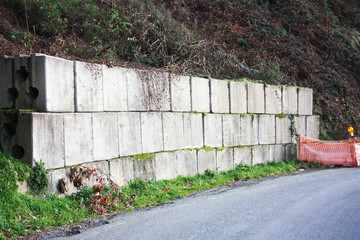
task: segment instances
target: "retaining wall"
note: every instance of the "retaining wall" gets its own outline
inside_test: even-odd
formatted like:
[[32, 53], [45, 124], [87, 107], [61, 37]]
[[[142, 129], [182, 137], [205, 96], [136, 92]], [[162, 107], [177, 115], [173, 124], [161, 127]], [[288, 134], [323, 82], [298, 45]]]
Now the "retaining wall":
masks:
[[0, 146], [11, 155], [31, 163], [42, 160], [47, 168], [52, 170], [50, 175], [51, 191], [55, 191], [58, 180], [63, 177], [68, 178], [70, 173], [69, 166], [80, 165], [92, 166], [102, 170], [121, 185], [136, 178], [170, 179], [180, 175], [193, 175], [203, 172], [207, 169], [223, 171], [234, 168], [238, 163], [253, 164], [275, 160], [279, 161], [296, 157], [296, 143], [298, 134], [318, 139], [319, 129], [319, 117], [312, 115], [312, 89], [304, 88], [266, 85], [258, 83], [247, 83], [176, 75], [162, 72], [114, 67], [67, 60], [39, 54], [34, 54], [30, 56], [0, 57], [0, 125], [2, 129]]

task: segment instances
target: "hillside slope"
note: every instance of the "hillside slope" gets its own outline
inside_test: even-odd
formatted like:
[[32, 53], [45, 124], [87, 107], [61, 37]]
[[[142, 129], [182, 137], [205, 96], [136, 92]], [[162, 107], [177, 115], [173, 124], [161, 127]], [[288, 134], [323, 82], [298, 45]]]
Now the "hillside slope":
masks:
[[148, 1], [128, 0], [0, 0], [0, 54], [12, 55], [22, 53], [39, 52], [74, 59], [139, 67], [155, 67], [174, 72], [208, 76], [215, 78], [225, 78], [238, 79], [246, 77], [272, 84], [296, 85], [314, 88], [315, 114], [320, 115], [322, 120], [321, 135], [322, 139], [340, 139], [348, 137], [347, 128], [351, 124], [358, 133], [360, 129], [360, 3], [355, 0], [252, 0], [176, 0], [172, 1], [158, 0]]

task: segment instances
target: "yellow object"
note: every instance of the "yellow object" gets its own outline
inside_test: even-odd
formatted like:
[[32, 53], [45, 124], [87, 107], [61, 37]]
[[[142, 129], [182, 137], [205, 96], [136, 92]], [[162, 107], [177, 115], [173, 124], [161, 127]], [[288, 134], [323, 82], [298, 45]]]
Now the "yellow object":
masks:
[[349, 132], [351, 137], [354, 136], [353, 131], [354, 130], [351, 126], [348, 128], [348, 132]]

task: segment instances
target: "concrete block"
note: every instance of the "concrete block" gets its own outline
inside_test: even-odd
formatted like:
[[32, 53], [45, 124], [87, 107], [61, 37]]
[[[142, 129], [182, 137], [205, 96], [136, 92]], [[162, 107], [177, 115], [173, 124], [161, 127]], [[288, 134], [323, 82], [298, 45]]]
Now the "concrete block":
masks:
[[0, 105], [0, 109], [3, 108], [10, 108], [13, 106], [14, 102], [17, 98], [19, 93], [17, 89], [13, 86], [12, 80], [13, 72], [12, 74], [13, 59], [11, 58], [6, 58], [2, 56], [0, 56]]
[[142, 149], [143, 154], [144, 153], [159, 152], [164, 150], [163, 136], [162, 121], [162, 113], [149, 112], [144, 113], [146, 112], [140, 114], [141, 124]]
[[216, 154], [215, 150], [208, 151], [204, 149], [200, 149], [197, 153], [198, 163], [198, 172], [199, 174], [203, 174], [207, 168], [208, 169], [214, 171], [216, 170]]
[[170, 74], [170, 78], [171, 104], [171, 111], [191, 111], [191, 99], [190, 92], [191, 94], [190, 85], [190, 77], [188, 76], [183, 76], [172, 74]]
[[93, 148], [94, 154], [94, 160], [104, 160], [114, 158], [119, 158], [119, 145], [118, 122], [118, 117], [117, 113], [92, 113], [93, 123], [93, 132], [94, 144]]
[[210, 112], [210, 98], [209, 79], [200, 78], [196, 77], [192, 77], [191, 80], [191, 93], [192, 107], [192, 111], [203, 112]]
[[75, 110], [80, 112], [93, 111], [103, 111], [104, 109], [103, 81], [103, 66], [96, 64], [75, 61], [74, 65], [75, 77], [75, 85], [76, 99]]
[[251, 165], [252, 163], [252, 148], [250, 147], [242, 147], [240, 148], [234, 148], [234, 167], [235, 167], [240, 164]]
[[137, 70], [133, 69], [127, 69], [126, 74], [127, 78], [128, 94], [128, 110], [133, 111], [147, 111], [150, 109], [149, 106], [149, 86], [148, 86], [146, 81], [142, 79], [147, 75], [144, 71]]
[[223, 116], [223, 146], [228, 147], [239, 146], [241, 142], [240, 133], [240, 115], [230, 114], [232, 115], [227, 114]]
[[155, 154], [142, 154], [140, 155], [135, 155], [134, 158], [134, 171], [135, 179], [155, 179]]
[[275, 144], [275, 115], [259, 115], [259, 144]]
[[183, 114], [184, 126], [184, 148], [199, 148], [203, 146], [204, 145], [203, 138], [203, 118], [202, 114], [196, 113], [185, 113]]
[[65, 150], [65, 166], [75, 165], [93, 161], [94, 157], [93, 152], [93, 136], [92, 121], [92, 117], [91, 113], [69, 113], [64, 115], [64, 128]]
[[174, 150], [185, 148], [184, 140], [183, 119], [183, 114], [181, 113], [170, 113], [172, 112], [165, 113], [164, 111], [163, 116], [163, 120], [164, 142], [164, 149], [165, 151]]
[[64, 193], [67, 195], [69, 195], [78, 191], [78, 190], [70, 180], [70, 169], [66, 169], [62, 168], [63, 169], [56, 169], [49, 172], [48, 177], [50, 185], [49, 186], [48, 192], [54, 194], [60, 194], [58, 187], [60, 179], [64, 179], [67, 190], [68, 191]]
[[300, 133], [302, 136], [306, 136], [306, 116], [295, 116], [294, 119], [295, 132], [292, 135], [292, 141], [293, 143], [297, 143], [298, 141], [298, 137]]
[[220, 114], [207, 114], [205, 115], [204, 116], [204, 145], [214, 147], [221, 147], [223, 146], [222, 121], [222, 115]]
[[102, 179], [102, 182], [107, 185], [110, 184], [110, 180], [109, 182], [110, 178], [111, 180], [110, 173], [109, 161], [105, 160], [104, 161], [100, 161], [89, 163], [87, 163], [80, 166], [85, 167], [91, 170], [95, 170], [95, 174], [91, 175], [90, 178], [90, 179], [83, 178], [83, 181], [84, 185], [91, 187], [92, 187], [99, 184], [100, 179]]
[[282, 112], [285, 114], [296, 114], [298, 113], [297, 102], [297, 89], [299, 88], [295, 87], [283, 86], [282, 91]]
[[306, 136], [310, 138], [317, 139], [319, 139], [319, 135], [320, 121], [320, 116], [307, 116], [306, 119]]
[[126, 69], [117, 67], [110, 68], [103, 64], [103, 80], [104, 102], [104, 111], [128, 111], [127, 86], [127, 82]]
[[276, 144], [282, 144], [291, 143], [292, 139], [291, 132], [291, 120], [287, 117], [281, 118], [283, 117], [276, 117]]
[[234, 168], [234, 155], [233, 150], [231, 147], [230, 149], [226, 149], [216, 150], [216, 157], [217, 167], [218, 171], [226, 171]]
[[299, 88], [298, 91], [298, 114], [301, 115], [312, 115], [313, 107], [313, 90], [309, 88]]
[[257, 146], [253, 146], [253, 150], [252, 151], [253, 155], [252, 164], [253, 165], [261, 163], [265, 163], [270, 161], [270, 156], [269, 149], [268, 145], [255, 145]]
[[27, 181], [23, 181], [25, 182], [17, 182], [18, 188], [18, 192], [22, 194], [26, 194], [27, 192], [31, 191], [30, 185], [29, 185]]
[[[38, 144], [42, 144], [48, 140], [47, 138], [43, 138], [39, 137], [40, 141], [34, 141], [34, 135], [33, 117], [32, 113], [15, 113], [17, 116], [17, 122], [16, 126], [15, 135], [9, 140], [13, 143], [9, 149], [11, 151], [11, 155], [16, 158], [23, 159], [27, 163], [33, 166], [35, 165], [34, 160], [39, 161], [40, 159], [34, 157], [34, 147], [38, 148]], [[55, 124], [49, 124], [54, 126], [54, 133], [50, 133], [46, 134], [46, 132], [52, 131], [45, 128], [48, 127], [52, 127], [45, 124], [43, 131], [45, 135], [50, 138], [49, 146], [54, 147], [54, 154], [61, 154], [54, 158], [62, 162], [62, 155], [61, 146], [62, 142], [61, 131], [62, 127], [60, 122], [57, 126], [58, 122], [54, 120]], [[52, 160], [54, 157], [51, 154], [52, 149], [47, 149], [45, 145], [46, 156], [50, 156]], [[35, 131], [41, 131], [37, 126]], [[60, 129], [55, 129], [58, 125]], [[46, 158], [41, 158], [44, 162]], [[64, 166], [61, 163], [60, 166]], [[12, 113], [10, 116], [13, 117]]]
[[248, 102], [248, 113], [264, 113], [265, 111], [265, 98], [264, 85], [259, 83], [247, 83], [248, 99], [247, 104]]
[[119, 140], [120, 156], [128, 156], [142, 153], [141, 133], [140, 118], [140, 112], [120, 112], [118, 114], [119, 136]]
[[266, 85], [265, 88], [265, 113], [270, 114], [281, 114], [282, 112], [282, 87], [280, 86]]
[[247, 113], [247, 87], [246, 83], [235, 82], [231, 82], [229, 83], [230, 93], [230, 112], [233, 113]]
[[[74, 91], [74, 62], [67, 60], [55, 57], [39, 54], [31, 54], [32, 76], [33, 76], [32, 83], [32, 88], [28, 88], [27, 95], [33, 103], [32, 102], [32, 107], [38, 110], [48, 112], [75, 112]], [[83, 79], [85, 85], [88, 79]]]
[[145, 81], [148, 86], [149, 94], [149, 107], [151, 111], [170, 111], [170, 89], [169, 74], [167, 73], [155, 71], [145, 71], [143, 72], [142, 73], [142, 80]]
[[285, 159], [288, 160], [297, 160], [298, 158], [297, 151], [298, 147], [297, 149], [297, 144], [288, 144], [284, 146], [285, 150]]
[[178, 165], [175, 152], [163, 152], [161, 153], [157, 153], [155, 156], [155, 164], [156, 168], [155, 172], [156, 180], [172, 179], [178, 176]]
[[285, 159], [285, 155], [284, 146], [282, 145], [269, 145], [269, 161], [274, 161], [279, 162], [284, 160]]
[[242, 117], [241, 118], [241, 136], [240, 134], [241, 140], [241, 145], [245, 146], [248, 145], [255, 145], [259, 143], [258, 138], [259, 140], [258, 121], [258, 115], [257, 115], [248, 114]]
[[176, 160], [178, 165], [178, 173], [176, 174], [183, 176], [195, 176], [197, 173], [197, 155], [195, 150], [191, 151], [177, 151], [175, 152], [176, 156]]
[[111, 177], [117, 185], [122, 186], [126, 186], [130, 181], [134, 180], [134, 164], [133, 157], [126, 157], [124, 158], [115, 159], [110, 161], [109, 160], [110, 173]]
[[18, 96], [16, 99], [15, 103], [15, 107], [18, 109], [25, 109], [30, 108], [30, 99], [26, 94], [28, 90], [31, 86], [30, 73], [30, 58], [27, 56], [20, 55], [16, 55], [14, 59], [14, 79], [13, 84], [14, 88], [18, 91]]
[[[9, 111], [1, 110], [0, 113], [0, 140], [1, 150], [10, 155], [16, 158], [20, 158], [19, 157], [15, 157], [11, 152], [12, 147], [16, 144], [17, 144], [17, 137], [16, 133], [18, 132], [19, 125], [26, 124], [26, 123], [30, 125], [31, 127], [31, 119], [30, 119], [24, 123], [22, 122], [24, 121], [19, 122], [18, 119], [18, 113], [15, 111]], [[31, 138], [27, 140], [29, 140], [29, 142], [31, 142]], [[32, 156], [30, 154], [30, 160]], [[30, 131], [31, 133], [31, 128]]]
[[223, 80], [216, 80], [212, 79], [211, 81], [210, 79], [210, 107], [211, 107], [210, 111], [214, 113], [229, 113], [230, 109], [229, 108], [229, 101], [230, 103], [229, 94], [229, 84], [227, 81]]

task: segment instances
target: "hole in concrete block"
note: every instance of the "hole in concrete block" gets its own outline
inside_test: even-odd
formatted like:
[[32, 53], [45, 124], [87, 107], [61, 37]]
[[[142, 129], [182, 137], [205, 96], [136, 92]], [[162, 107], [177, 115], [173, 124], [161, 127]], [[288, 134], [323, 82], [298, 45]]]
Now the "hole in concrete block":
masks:
[[7, 91], [7, 95], [8, 97], [11, 101], [15, 101], [18, 97], [19, 94], [17, 89], [15, 87], [11, 87], [13, 88], [9, 88]]
[[29, 87], [26, 93], [27, 96], [32, 100], [34, 100], [38, 97], [39, 93], [38, 89], [34, 87]]
[[10, 123], [5, 123], [3, 126], [3, 132], [4, 136], [6, 136], [8, 138], [12, 138], [15, 134], [15, 127]]
[[21, 146], [17, 144], [12, 148], [12, 156], [17, 159], [21, 159], [24, 156], [25, 152], [24, 148]]
[[16, 79], [18, 79], [20, 81], [24, 81], [28, 78], [29, 74], [26, 70], [25, 66], [21, 66], [19, 71], [18, 69], [15, 73]]

